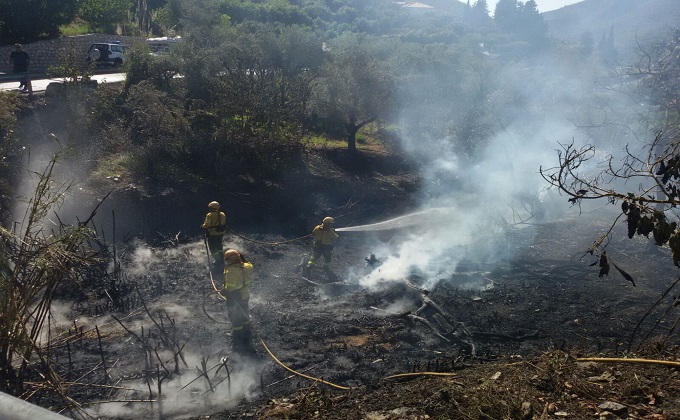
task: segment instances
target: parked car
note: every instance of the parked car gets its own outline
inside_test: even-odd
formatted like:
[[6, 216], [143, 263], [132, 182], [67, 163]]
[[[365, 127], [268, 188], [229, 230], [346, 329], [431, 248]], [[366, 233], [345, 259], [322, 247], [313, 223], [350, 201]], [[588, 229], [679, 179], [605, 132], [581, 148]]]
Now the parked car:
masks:
[[118, 41], [112, 41], [114, 42], [92, 43], [87, 53], [86, 60], [89, 62], [94, 62], [97, 67], [104, 65], [115, 67], [121, 67], [125, 62], [125, 55], [127, 50], [127, 46], [122, 44]]
[[177, 45], [182, 41], [182, 37], [176, 37], [172, 38], [166, 37], [162, 37], [158, 38], [147, 38], [147, 44], [150, 50], [152, 55], [161, 55], [170, 54]]

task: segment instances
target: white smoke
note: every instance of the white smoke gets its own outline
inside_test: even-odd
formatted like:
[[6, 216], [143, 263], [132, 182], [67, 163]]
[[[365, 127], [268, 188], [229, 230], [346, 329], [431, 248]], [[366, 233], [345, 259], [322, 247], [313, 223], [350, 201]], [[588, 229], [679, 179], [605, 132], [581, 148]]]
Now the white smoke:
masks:
[[[405, 121], [402, 127], [403, 149], [422, 163], [421, 172], [423, 180], [422, 210], [383, 223], [344, 230], [375, 230], [390, 227], [402, 230], [401, 234], [388, 245], [376, 244], [374, 253], [382, 259], [382, 265], [360, 280], [361, 285], [372, 287], [384, 282], [401, 281], [416, 276], [429, 288], [441, 280], [460, 284], [456, 275], [460, 261], [479, 262], [490, 270], [497, 263], [511, 259], [518, 248], [531, 242], [532, 225], [546, 223], [568, 215], [577, 216], [580, 208], [575, 208], [556, 190], [550, 188], [539, 172], [540, 168], [557, 166], [559, 145], [573, 142], [577, 145], [593, 142], [593, 132], [579, 127], [573, 122], [584, 115], [582, 104], [592, 91], [591, 75], [555, 67], [554, 62], [529, 70], [509, 65], [500, 76], [500, 86], [506, 86], [488, 96], [489, 108], [500, 107], [498, 118], [504, 122], [490, 132], [483, 153], [464, 156], [456, 152], [450, 139], [428, 140], [417, 136], [418, 130], [409, 129], [407, 124], [420, 120], [412, 115], [419, 110], [404, 111]], [[579, 170], [586, 173], [597, 171], [603, 159], [595, 159]], [[514, 233], [523, 228], [523, 244], [515, 243]], [[427, 225], [422, 223], [424, 218], [431, 222], [435, 213], [438, 220]], [[583, 202], [584, 208], [604, 204]], [[489, 286], [481, 276], [479, 288]], [[508, 99], [514, 95], [522, 99], [516, 103]], [[412, 226], [410, 231], [404, 232], [404, 226]], [[608, 150], [601, 157], [607, 156], [614, 151]]]
[[[151, 396], [149, 392], [149, 385], [145, 379], [126, 382], [125, 389], [121, 390], [107, 403], [101, 404], [88, 412], [92, 415], [101, 418], [116, 418], [127, 419], [152, 418], [175, 419], [211, 414], [216, 411], [235, 407], [245, 398], [251, 398], [259, 391], [258, 374], [261, 367], [249, 365], [230, 371], [229, 376], [217, 357], [208, 360], [210, 382], [199, 373], [198, 369], [202, 364], [204, 355], [188, 353], [185, 357], [190, 368], [183, 370], [183, 374], [161, 381], [161, 395], [158, 395], [158, 379], [155, 371], [150, 375], [151, 387]], [[156, 402], [128, 402], [136, 400], [153, 400]], [[227, 361], [228, 366], [233, 369], [232, 365]]]

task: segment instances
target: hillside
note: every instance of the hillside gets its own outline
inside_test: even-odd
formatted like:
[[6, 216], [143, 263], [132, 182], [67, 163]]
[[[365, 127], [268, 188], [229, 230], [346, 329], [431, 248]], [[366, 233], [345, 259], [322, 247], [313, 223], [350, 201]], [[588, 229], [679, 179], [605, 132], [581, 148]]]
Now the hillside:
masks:
[[549, 27], [549, 31], [552, 37], [577, 43], [582, 34], [587, 31], [591, 32], [596, 45], [604, 33], [608, 33], [613, 27], [616, 47], [625, 51], [635, 45], [636, 38], [644, 43], [666, 34], [675, 29], [680, 21], [680, 2], [673, 0], [584, 0], [584, 1], [542, 14]]
[[[637, 97], [592, 76], [619, 64], [576, 51], [584, 19], [596, 42], [613, 24], [617, 44], [625, 42], [620, 31], [658, 27], [661, 19], [635, 2], [585, 0], [553, 29], [568, 41], [552, 44], [541, 32], [498, 32], [482, 13], [478, 25], [451, 18], [465, 3], [440, 0], [443, 11], [403, 10], [386, 1], [330, 1], [324, 29], [289, 24], [304, 16], [287, 2], [243, 2], [200, 0], [180, 0], [185, 47], [168, 56], [151, 56], [144, 48], [130, 50], [125, 83], [64, 84], [60, 95], [5, 96], [26, 105], [10, 112], [18, 120], [0, 128], [7, 139], [12, 200], [3, 232], [1, 329], [0, 376], [4, 391], [71, 417], [107, 420], [168, 419], [301, 419], [422, 420], [426, 419], [513, 420], [595, 419], [665, 420], [680, 419], [679, 271], [680, 233], [678, 222], [680, 155], [677, 121], [667, 120], [668, 137], [649, 137], [657, 104], [679, 104], [675, 85], [669, 100]], [[248, 302], [255, 350], [236, 352], [241, 334], [223, 290], [225, 280], [200, 226], [213, 199], [227, 215], [223, 248], [237, 249], [254, 267]], [[339, 234], [327, 266], [310, 262], [312, 228], [330, 215]], [[650, 0], [642, 3], [672, 16], [676, 5]], [[530, 43], [539, 37], [549, 49], [534, 56]], [[667, 196], [651, 197], [648, 187], [662, 183]], [[656, 159], [656, 148], [667, 140], [672, 151]], [[653, 204], [667, 205], [668, 219]], [[44, 166], [56, 152], [59, 164]]]
[[[311, 278], [302, 277], [297, 266], [309, 250], [308, 242], [266, 230], [228, 233], [225, 246], [239, 248], [257, 268], [251, 294], [251, 316], [258, 354], [252, 361], [229, 352], [230, 334], [223, 303], [215, 298], [206, 275], [203, 242], [195, 239], [154, 248], [139, 244], [121, 250], [124, 279], [117, 289], [131, 291], [114, 298], [127, 303], [138, 294], [147, 300], [148, 312], [141, 308], [98, 312], [109, 304], [105, 296], [82, 303], [70, 316], [90, 329], [69, 338], [77, 370], [67, 374], [65, 346], [53, 346], [67, 378], [96, 363], [96, 336], [90, 332], [98, 324], [107, 360], [122, 360], [108, 372], [120, 390], [105, 396], [93, 391], [76, 395], [82, 403], [104, 398], [115, 401], [100, 408], [99, 419], [131, 419], [156, 416], [171, 419], [359, 419], [495, 419], [610, 418], [669, 420], [680, 417], [678, 367], [647, 364], [615, 364], [579, 361], [583, 357], [616, 357], [679, 361], [680, 346], [655, 338], [631, 354], [625, 351], [638, 321], [669, 285], [669, 251], [644, 252], [644, 241], [636, 241], [634, 254], [613, 253], [636, 280], [636, 288], [618, 274], [600, 278], [588, 259], [577, 260], [596, 232], [606, 231], [608, 217], [591, 212], [578, 216], [576, 211], [564, 218], [523, 228], [508, 228], [504, 245], [516, 250], [511, 260], [491, 261], [473, 253], [459, 263], [452, 274], [434, 281], [415, 272], [402, 280], [371, 284], [361, 277], [368, 272], [363, 258], [376, 252], [386, 273], [395, 267], [383, 249], [415, 235], [431, 235], [428, 230], [400, 229], [378, 232], [341, 232], [329, 273], [315, 272]], [[155, 374], [144, 377], [144, 347], [110, 317], [114, 314], [130, 330], [141, 325], [157, 334], [150, 319], [155, 313], [171, 319], [188, 366], [178, 363], [177, 372], [167, 375], [157, 396]], [[314, 155], [308, 164], [325, 170], [324, 185], [334, 191], [349, 183], [368, 194], [349, 211], [376, 206], [392, 207], [411, 196], [398, 179], [410, 179], [408, 172], [392, 180], [389, 195], [381, 194], [389, 184], [376, 184], [376, 179], [356, 177], [354, 170], [337, 172], [323, 156]], [[262, 191], [249, 199], [283, 209], [286, 194], [274, 201]], [[665, 306], [655, 309], [634, 340], [637, 344]], [[299, 185], [280, 185], [291, 197], [300, 195]], [[160, 349], [166, 368], [173, 371], [168, 349]], [[252, 208], [249, 217], [268, 214], [265, 209]], [[629, 240], [619, 235], [616, 249], [623, 249]], [[208, 381], [199, 373], [201, 364], [210, 371]], [[220, 358], [225, 356], [228, 372], [220, 368]], [[99, 372], [85, 373], [94, 383]], [[475, 354], [470, 354], [466, 343], [473, 343]], [[160, 406], [143, 400], [163, 400]], [[241, 215], [233, 215], [234, 227]], [[373, 165], [383, 159], [374, 155]]]

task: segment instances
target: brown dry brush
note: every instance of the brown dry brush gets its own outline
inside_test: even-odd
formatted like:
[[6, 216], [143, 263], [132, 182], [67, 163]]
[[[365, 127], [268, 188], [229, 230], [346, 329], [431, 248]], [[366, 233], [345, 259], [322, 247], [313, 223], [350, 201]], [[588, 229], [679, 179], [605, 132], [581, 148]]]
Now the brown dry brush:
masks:
[[[48, 220], [48, 215], [63, 202], [65, 194], [69, 189], [70, 183], [58, 184], [53, 173], [61, 153], [57, 153], [50, 161], [42, 173], [35, 172], [38, 181], [19, 229], [13, 231], [0, 226], [0, 391], [29, 399], [39, 391], [48, 391], [52, 398], [59, 397], [68, 407], [77, 409], [78, 403], [67, 395], [63, 380], [57, 372], [55, 365], [49, 356], [49, 346], [43, 347], [42, 342], [50, 321], [52, 300], [59, 286], [66, 282], [79, 282], [92, 266], [100, 262], [99, 254], [90, 244], [96, 235], [87, 225], [95, 214], [96, 208], [87, 220], [76, 225], [57, 224]], [[56, 226], [48, 231], [48, 223], [52, 223]]]

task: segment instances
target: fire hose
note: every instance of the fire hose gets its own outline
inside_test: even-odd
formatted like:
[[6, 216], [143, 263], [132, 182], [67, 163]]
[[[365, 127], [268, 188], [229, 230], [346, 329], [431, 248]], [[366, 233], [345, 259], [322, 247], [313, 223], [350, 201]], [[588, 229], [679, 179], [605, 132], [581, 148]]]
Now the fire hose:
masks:
[[276, 242], [259, 241], [257, 240], [251, 239], [239, 233], [228, 227], [225, 228], [236, 236], [237, 236], [247, 241], [263, 245], [267, 245], [274, 246], [294, 242], [312, 236], [312, 234], [307, 234], [307, 235], [288, 240]]
[[[207, 242], [207, 238], [204, 237], [204, 243], [208, 260], [208, 268], [209, 276], [213, 290], [204, 297], [202, 307], [204, 313], [208, 318], [214, 322], [223, 324], [227, 324], [229, 322], [217, 320], [207, 313], [206, 305], [212, 295], [216, 293], [220, 300], [225, 300], [227, 299], [217, 287], [214, 280], [212, 271], [210, 267], [211, 256]], [[275, 246], [300, 240], [313, 236], [311, 234], [306, 235], [292, 239], [283, 241], [275, 242], [257, 241], [240, 234], [229, 227], [224, 227], [233, 234], [247, 241], [263, 245]]]
[[211, 267], [210, 269], [211, 256], [207, 242], [207, 238], [204, 237], [204, 242], [206, 250], [208, 261], [208, 267], [207, 267], [209, 274], [211, 284], [214, 290], [214, 292], [211, 292], [209, 295], [215, 292], [220, 296], [221, 299], [226, 300], [226, 298], [219, 290], [216, 286], [215, 282], [213, 277]]
[[229, 324], [230, 322], [225, 321], [216, 319], [211, 316], [208, 312], [206, 308], [208, 302], [211, 296], [216, 294], [220, 300], [226, 301], [227, 297], [222, 294], [221, 290], [217, 288], [210, 266], [211, 256], [207, 242], [207, 238], [204, 238], [204, 242], [206, 250], [208, 261], [208, 270], [211, 283], [214, 290], [205, 295], [202, 304], [202, 309], [204, 313], [208, 318], [214, 322], [221, 324]]
[[261, 339], [260, 341], [269, 355], [275, 362], [288, 371], [301, 377], [312, 380], [316, 382], [322, 383], [338, 389], [345, 390], [350, 390], [351, 388], [339, 385], [326, 381], [322, 379], [309, 376], [296, 371], [282, 363], [269, 349], [264, 341]]

